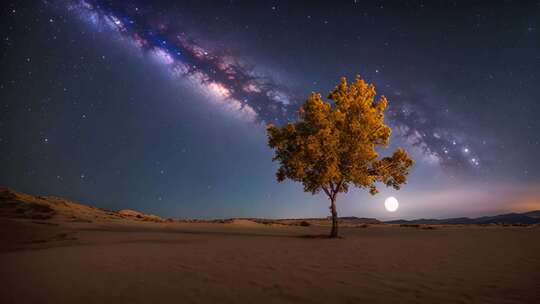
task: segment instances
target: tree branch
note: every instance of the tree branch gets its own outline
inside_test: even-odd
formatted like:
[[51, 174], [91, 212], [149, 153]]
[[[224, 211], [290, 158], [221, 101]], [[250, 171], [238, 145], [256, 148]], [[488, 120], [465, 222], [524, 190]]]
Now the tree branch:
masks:
[[339, 194], [339, 189], [340, 189], [343, 182], [343, 178], [342, 180], [340, 180], [333, 191], [332, 196], [334, 200], [335, 200], [335, 199], [337, 195], [338, 192]]
[[324, 186], [322, 186], [322, 188], [329, 198], [332, 199], [332, 197], [330, 193], [326, 187]]
[[343, 179], [341, 179], [338, 184], [337, 183], [336, 190], [335, 189], [336, 193], [339, 192], [339, 188], [340, 190], [342, 183], [343, 185]]

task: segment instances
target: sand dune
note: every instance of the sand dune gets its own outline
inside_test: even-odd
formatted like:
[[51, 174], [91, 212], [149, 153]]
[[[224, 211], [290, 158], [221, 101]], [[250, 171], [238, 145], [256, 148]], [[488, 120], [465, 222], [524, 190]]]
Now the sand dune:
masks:
[[343, 239], [326, 239], [306, 237], [328, 233], [328, 227], [322, 224], [306, 226], [258, 222], [254, 220], [238, 219], [221, 222], [146, 221], [134, 215], [94, 208], [65, 200], [14, 195], [3, 191], [0, 200], [0, 279], [0, 303], [326, 303], [540, 303], [540, 228], [536, 226], [518, 227], [482, 226], [426, 226], [434, 229], [419, 229], [395, 225], [373, 224], [365, 226], [350, 226], [342, 229]]
[[94, 207], [69, 200], [52, 196], [35, 196], [15, 191], [8, 188], [0, 187], [0, 216], [4, 218], [37, 219], [50, 219], [78, 221], [125, 220], [123, 219], [150, 221], [164, 221], [160, 217], [153, 215], [149, 215], [132, 210], [125, 209], [117, 212]]

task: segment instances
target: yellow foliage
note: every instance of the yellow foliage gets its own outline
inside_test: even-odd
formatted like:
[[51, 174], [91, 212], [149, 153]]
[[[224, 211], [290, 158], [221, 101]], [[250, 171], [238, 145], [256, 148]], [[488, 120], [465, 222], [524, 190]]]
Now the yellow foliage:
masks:
[[305, 191], [315, 194], [323, 190], [334, 203], [338, 192], [347, 192], [350, 185], [368, 189], [371, 194], [376, 194], [378, 190], [375, 184], [379, 182], [397, 189], [406, 182], [409, 170], [414, 163], [405, 150], [399, 148], [389, 157], [380, 158], [377, 149], [387, 147], [392, 130], [384, 122], [384, 112], [388, 104], [387, 99], [381, 95], [375, 103], [376, 92], [374, 86], [357, 77], [355, 81], [349, 84], [345, 77], [328, 96], [331, 102], [324, 101], [319, 93], [312, 93], [299, 111], [299, 121], [280, 127], [269, 125], [267, 129], [269, 146], [275, 150], [273, 160], [281, 163], [276, 175], [278, 181], [289, 179], [302, 183]]

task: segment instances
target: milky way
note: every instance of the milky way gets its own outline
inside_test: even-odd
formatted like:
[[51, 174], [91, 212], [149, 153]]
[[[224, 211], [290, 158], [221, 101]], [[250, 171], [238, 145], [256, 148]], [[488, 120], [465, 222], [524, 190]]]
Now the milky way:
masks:
[[[297, 97], [304, 95], [277, 84], [269, 77], [257, 74], [232, 54], [220, 54], [204, 48], [189, 36], [187, 29], [181, 29], [162, 24], [151, 10], [123, 2], [116, 3], [101, 1], [61, 1], [61, 5], [67, 8], [70, 12], [98, 28], [107, 28], [115, 32], [162, 64], [172, 76], [187, 79], [197, 84], [201, 89], [215, 97], [224, 108], [245, 119], [259, 122], [281, 124], [294, 120], [302, 99]], [[389, 98], [392, 102], [389, 115], [389, 122], [407, 143], [418, 148], [425, 157], [425, 161], [451, 168], [480, 168], [480, 158], [467, 144], [468, 138], [438, 124], [436, 115], [426, 115], [414, 100], [407, 101], [402, 95]]]
[[117, 32], [167, 67], [170, 73], [174, 76], [187, 78], [197, 83], [208, 92], [223, 102], [225, 107], [249, 120], [254, 120], [277, 123], [282, 123], [291, 119], [295, 111], [288, 111], [290, 107], [290, 94], [279, 88], [269, 79], [257, 75], [251, 70], [244, 66], [232, 56], [217, 55], [199, 45], [181, 30], [169, 28], [161, 23], [152, 21], [147, 10], [143, 10], [136, 6], [120, 4], [116, 5], [101, 1], [74, 1], [67, 4], [67, 8], [95, 26], [100, 27], [107, 27]]

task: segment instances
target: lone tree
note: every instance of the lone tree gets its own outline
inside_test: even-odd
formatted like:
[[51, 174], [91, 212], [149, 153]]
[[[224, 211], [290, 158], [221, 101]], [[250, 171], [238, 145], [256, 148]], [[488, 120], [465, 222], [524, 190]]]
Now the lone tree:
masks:
[[383, 95], [374, 103], [376, 94], [375, 87], [367, 83], [358, 76], [355, 82], [349, 84], [345, 77], [327, 97], [334, 103], [324, 101], [319, 93], [312, 93], [300, 110], [298, 121], [281, 127], [269, 125], [267, 129], [268, 135], [268, 145], [276, 151], [272, 161], [279, 161], [280, 165], [276, 175], [279, 182], [289, 179], [303, 183], [304, 191], [314, 194], [324, 191], [331, 203], [332, 227], [330, 237], [338, 237], [338, 216], [336, 208], [336, 198], [338, 193], [347, 192], [351, 185], [368, 189], [372, 195], [378, 194], [377, 181], [397, 189], [406, 182], [409, 170], [414, 162], [403, 148], [397, 149], [391, 156], [380, 158], [376, 148], [387, 147], [392, 130], [384, 123], [384, 112], [389, 102]]

